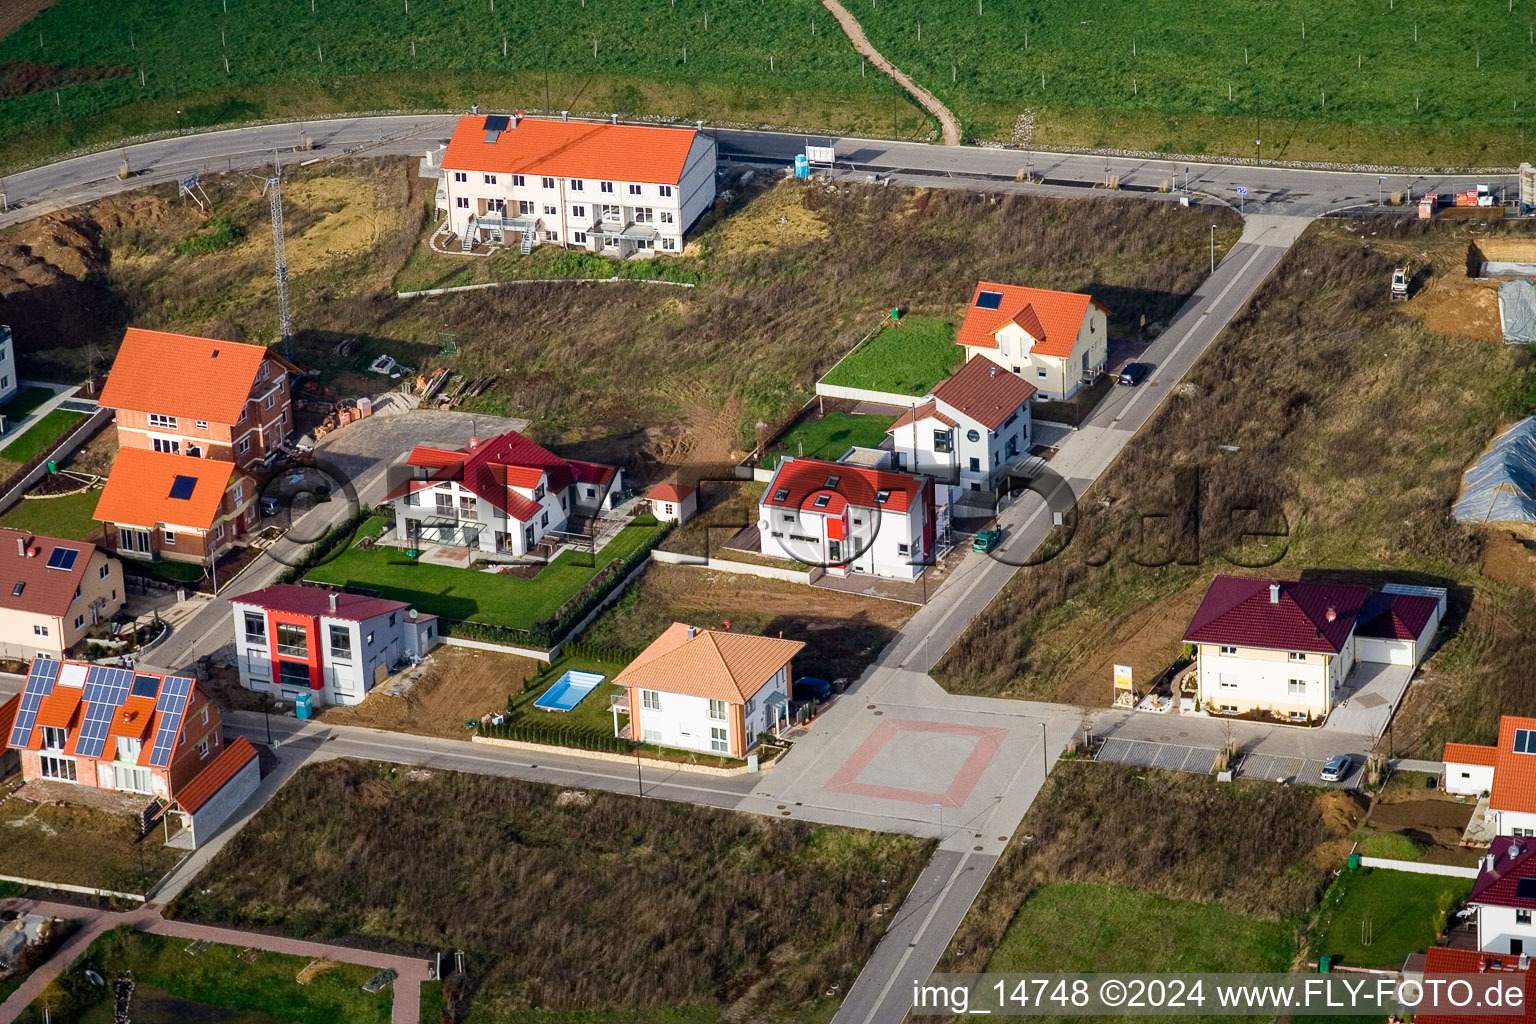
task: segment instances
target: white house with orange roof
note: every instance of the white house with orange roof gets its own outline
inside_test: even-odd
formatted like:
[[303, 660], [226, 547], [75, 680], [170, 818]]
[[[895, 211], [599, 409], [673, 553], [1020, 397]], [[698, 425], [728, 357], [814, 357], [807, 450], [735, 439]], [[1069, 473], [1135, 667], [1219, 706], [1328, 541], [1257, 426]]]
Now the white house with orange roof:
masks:
[[655, 745], [739, 758], [744, 757], [758, 744], [758, 736], [787, 721], [792, 659], [805, 645], [798, 641], [701, 628], [675, 622], [614, 679], [626, 692], [613, 698], [614, 711], [629, 713], [631, 738]]
[[1004, 481], [1011, 465], [1028, 456], [1032, 445], [1030, 403], [1038, 391], [1032, 384], [986, 359], [970, 359], [951, 377], [937, 384], [925, 399], [901, 415], [889, 429], [896, 468], [932, 476], [946, 484], [945, 503], [955, 497], [950, 491], [993, 491]]
[[981, 281], [977, 286], [956, 340], [965, 349], [967, 361], [981, 356], [1032, 383], [1046, 400], [1066, 400], [1102, 371], [1108, 357], [1107, 310], [1089, 295]]
[[1500, 721], [1498, 741], [1492, 746], [1447, 742], [1443, 755], [1445, 787], [1448, 792], [1466, 795], [1488, 794], [1486, 814], [1496, 836], [1536, 837], [1536, 718], [1503, 716]]
[[461, 118], [443, 155], [439, 205], [447, 210], [449, 229], [467, 248], [482, 242], [505, 245], [516, 237], [526, 253], [536, 244], [553, 244], [616, 256], [678, 254], [686, 231], [714, 205], [717, 149], [714, 139], [695, 129], [524, 117], [521, 111], [510, 115], [478, 115]]

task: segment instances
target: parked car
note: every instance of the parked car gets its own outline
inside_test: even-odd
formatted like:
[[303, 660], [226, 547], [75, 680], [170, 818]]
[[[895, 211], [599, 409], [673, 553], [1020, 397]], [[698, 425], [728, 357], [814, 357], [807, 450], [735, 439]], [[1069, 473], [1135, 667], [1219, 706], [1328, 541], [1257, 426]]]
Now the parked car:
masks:
[[1342, 780], [1349, 772], [1353, 759], [1348, 755], [1335, 755], [1327, 760], [1319, 775], [1320, 780], [1326, 782], [1337, 782]]
[[1150, 366], [1145, 363], [1133, 362], [1127, 364], [1120, 373], [1118, 379], [1118, 384], [1126, 386], [1137, 386], [1146, 377], [1150, 370]]
[[803, 677], [794, 681], [792, 685], [792, 695], [796, 700], [815, 701], [826, 701], [831, 695], [831, 685], [827, 680], [815, 677]]
[[989, 552], [1000, 543], [1002, 536], [1002, 530], [997, 528], [979, 532], [973, 540], [972, 551]]

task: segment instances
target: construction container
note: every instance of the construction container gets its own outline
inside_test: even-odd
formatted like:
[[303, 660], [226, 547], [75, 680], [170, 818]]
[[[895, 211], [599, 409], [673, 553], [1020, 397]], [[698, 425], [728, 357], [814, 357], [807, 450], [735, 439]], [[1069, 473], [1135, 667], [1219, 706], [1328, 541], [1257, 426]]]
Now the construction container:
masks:
[[1418, 213], [1419, 219], [1430, 219], [1434, 216], [1438, 206], [1438, 198], [1436, 194], [1431, 193], [1422, 196], [1419, 202]]
[[1536, 168], [1527, 162], [1522, 162], [1519, 169], [1519, 200], [1523, 210], [1536, 208]]
[[366, 397], [362, 397], [357, 400], [357, 414], [359, 419], [369, 417], [372, 412], [372, 403], [371, 398]]
[[352, 409], [342, 409], [337, 412], [337, 417], [339, 425], [347, 425], [352, 421], [353, 417]]

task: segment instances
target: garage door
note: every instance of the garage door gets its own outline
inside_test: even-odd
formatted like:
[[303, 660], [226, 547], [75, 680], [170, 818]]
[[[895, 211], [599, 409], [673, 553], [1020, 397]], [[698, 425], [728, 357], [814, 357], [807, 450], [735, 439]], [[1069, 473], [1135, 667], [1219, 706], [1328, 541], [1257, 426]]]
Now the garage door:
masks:
[[1360, 661], [1401, 665], [1414, 665], [1414, 641], [1359, 637], [1357, 649]]

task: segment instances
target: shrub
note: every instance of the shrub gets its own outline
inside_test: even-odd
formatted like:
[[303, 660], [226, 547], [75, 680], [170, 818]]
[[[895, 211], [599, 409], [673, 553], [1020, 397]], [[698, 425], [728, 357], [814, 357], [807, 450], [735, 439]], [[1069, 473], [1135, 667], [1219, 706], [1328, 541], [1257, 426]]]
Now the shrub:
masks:
[[195, 235], [178, 243], [175, 247], [176, 253], [184, 255], [197, 255], [215, 252], [232, 246], [243, 237], [244, 232], [223, 215], [217, 215], [210, 219], [207, 226], [210, 230], [202, 234]]

